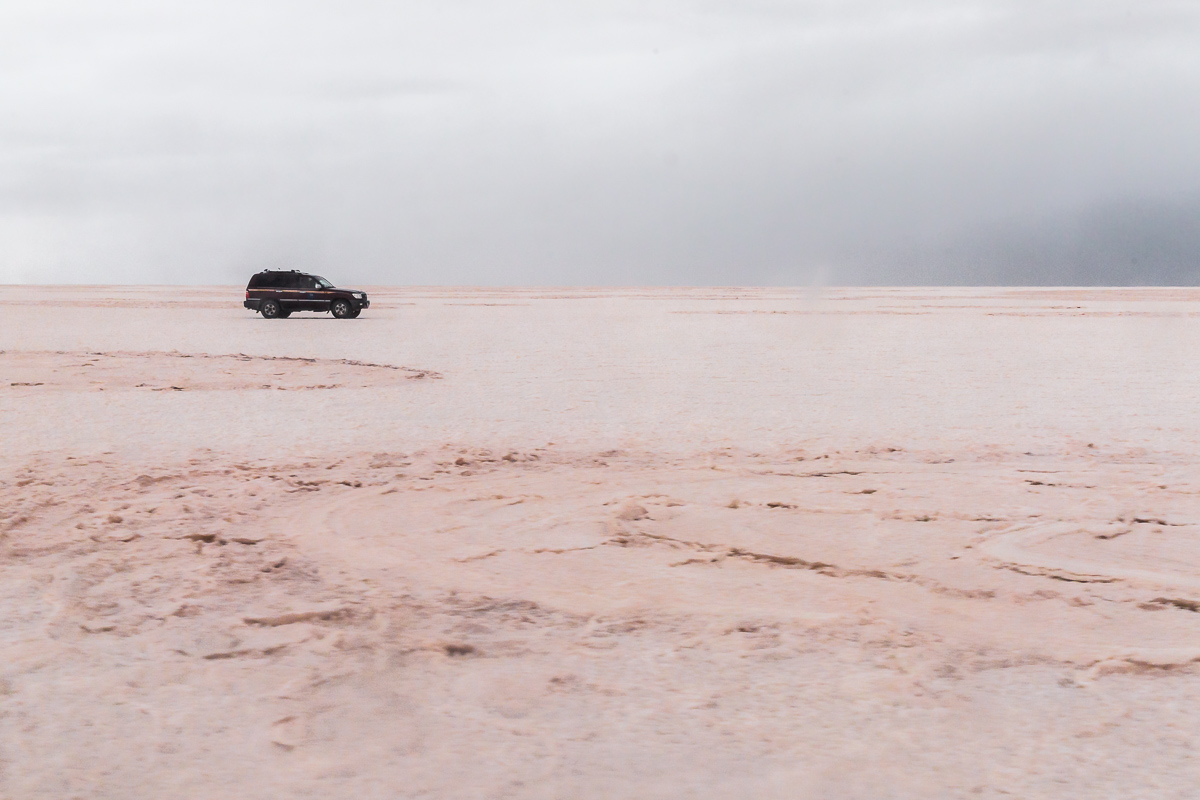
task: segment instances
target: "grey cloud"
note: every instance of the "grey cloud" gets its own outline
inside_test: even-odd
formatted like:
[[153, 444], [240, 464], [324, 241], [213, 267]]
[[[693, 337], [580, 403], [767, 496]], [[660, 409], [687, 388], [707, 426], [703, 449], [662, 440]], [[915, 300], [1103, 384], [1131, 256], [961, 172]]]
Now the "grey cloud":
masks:
[[1200, 9], [1181, 2], [646, 2], [517, 3], [217, 2], [185, 6], [127, 2], [96, 4], [48, 1], [6, 4], [0, 14], [0, 123], [0, 280], [236, 281], [258, 265], [299, 264], [347, 281], [410, 283], [805, 283], [814, 280], [878, 283], [1083, 283], [1194, 282], [1200, 188]]

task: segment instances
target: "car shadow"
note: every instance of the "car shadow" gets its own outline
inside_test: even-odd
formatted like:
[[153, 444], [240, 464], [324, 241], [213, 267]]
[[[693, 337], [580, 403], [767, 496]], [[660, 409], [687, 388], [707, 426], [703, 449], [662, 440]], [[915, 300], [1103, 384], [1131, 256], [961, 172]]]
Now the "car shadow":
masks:
[[[333, 317], [332, 315], [315, 313], [303, 316], [298, 311], [290, 316], [280, 321], [333, 321], [341, 322], [354, 321], [363, 321], [363, 317], [355, 318], [345, 318], [341, 319]], [[277, 321], [274, 319], [267, 321]]]

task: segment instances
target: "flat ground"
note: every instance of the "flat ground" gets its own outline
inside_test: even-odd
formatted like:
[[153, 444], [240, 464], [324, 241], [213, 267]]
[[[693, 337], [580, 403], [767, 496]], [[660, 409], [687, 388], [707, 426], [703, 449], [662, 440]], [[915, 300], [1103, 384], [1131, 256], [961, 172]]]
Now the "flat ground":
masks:
[[1192, 798], [1200, 781], [1200, 401], [1200, 292], [1185, 290], [373, 290], [373, 306], [356, 321], [308, 315], [266, 322], [240, 307], [239, 289], [0, 287], [0, 797], [9, 798], [995, 798]]

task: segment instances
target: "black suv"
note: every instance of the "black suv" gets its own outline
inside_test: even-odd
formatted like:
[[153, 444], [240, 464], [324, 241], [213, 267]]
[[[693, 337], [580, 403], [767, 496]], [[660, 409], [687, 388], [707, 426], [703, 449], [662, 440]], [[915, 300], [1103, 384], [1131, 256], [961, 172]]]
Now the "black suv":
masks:
[[370, 305], [367, 295], [361, 291], [337, 288], [324, 278], [296, 271], [282, 271], [264, 270], [251, 278], [247, 286], [244, 307], [257, 311], [265, 318], [287, 318], [294, 311], [306, 311], [331, 312], [336, 318], [355, 318]]

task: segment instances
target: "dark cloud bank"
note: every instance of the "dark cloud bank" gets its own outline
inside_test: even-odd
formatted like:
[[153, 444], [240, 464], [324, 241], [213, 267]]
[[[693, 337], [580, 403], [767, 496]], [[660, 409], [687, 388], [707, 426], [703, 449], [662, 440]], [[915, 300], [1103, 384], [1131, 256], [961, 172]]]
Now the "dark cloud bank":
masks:
[[0, 10], [0, 282], [237, 282], [250, 270], [277, 264], [317, 269], [346, 282], [508, 284], [1196, 284], [1200, 279], [1200, 11], [1194, 2], [881, 2], [456, 2], [232, 2], [192, 3], [15, 1]]

